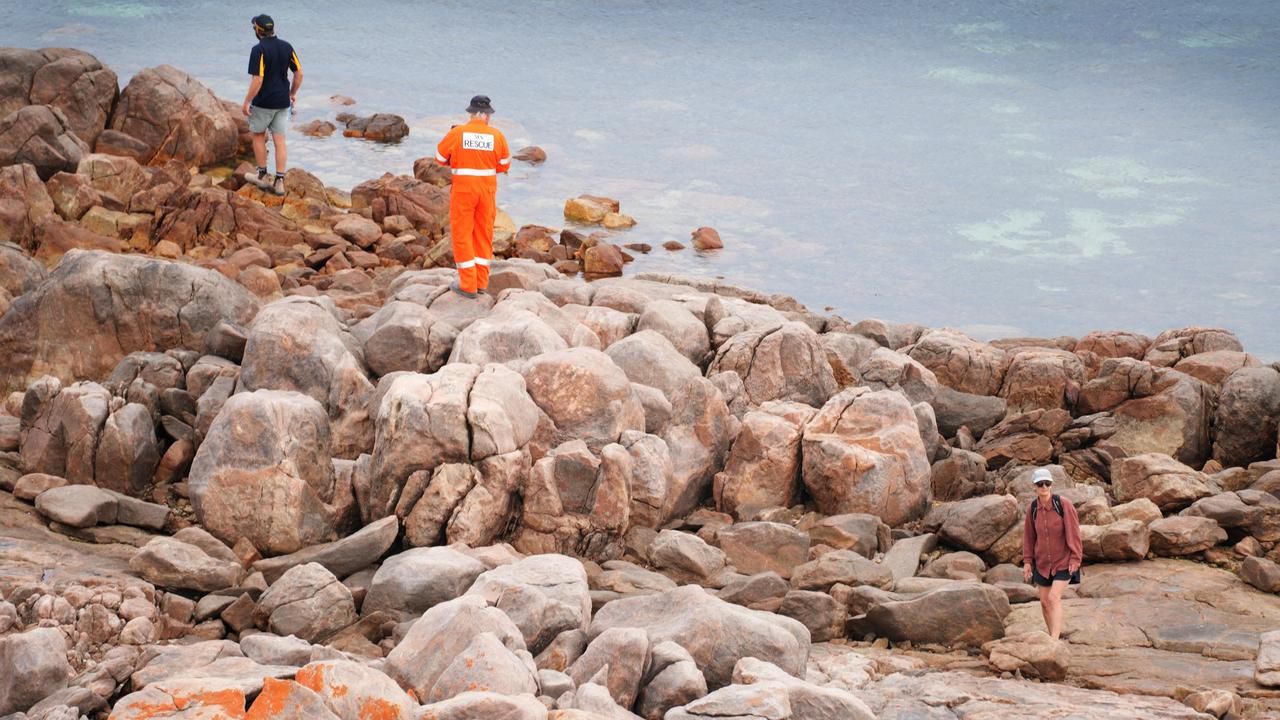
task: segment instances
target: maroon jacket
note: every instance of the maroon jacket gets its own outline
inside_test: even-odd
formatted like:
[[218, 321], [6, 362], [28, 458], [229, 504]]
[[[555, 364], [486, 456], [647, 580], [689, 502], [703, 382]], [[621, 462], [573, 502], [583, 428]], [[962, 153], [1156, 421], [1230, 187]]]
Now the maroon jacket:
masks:
[[[1059, 497], [1064, 515], [1059, 516], [1051, 504], [1042, 506], [1036, 512], [1034, 525], [1031, 518], [1031, 506], [1028, 507], [1024, 528], [1023, 555], [1024, 564], [1033, 561], [1035, 570], [1046, 578], [1061, 570], [1069, 570], [1071, 566], [1080, 567], [1083, 556], [1078, 514], [1072, 503], [1065, 498]], [[1038, 496], [1032, 503], [1040, 503]]]

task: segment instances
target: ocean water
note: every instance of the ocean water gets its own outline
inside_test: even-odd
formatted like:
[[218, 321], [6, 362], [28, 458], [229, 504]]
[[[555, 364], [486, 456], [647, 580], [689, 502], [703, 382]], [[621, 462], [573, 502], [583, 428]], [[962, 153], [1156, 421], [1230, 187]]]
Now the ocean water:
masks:
[[[518, 222], [560, 226], [563, 200], [583, 192], [614, 196], [640, 224], [615, 239], [657, 247], [630, 268], [692, 273], [795, 296], [813, 309], [958, 328], [982, 338], [1083, 333], [1093, 329], [1161, 330], [1195, 323], [1231, 327], [1263, 361], [1280, 359], [1280, 7], [1276, 0], [1071, 0], [823, 0], [763, 2], [669, 2], [622, 0], [320, 2], [0, 0], [0, 45], [69, 46], [92, 52], [126, 79], [140, 68], [168, 63], [189, 71], [226, 98], [243, 99], [253, 14], [268, 12], [299, 53], [306, 74], [297, 121], [336, 115], [330, 94], [352, 95], [357, 113], [394, 112], [407, 118], [412, 134], [398, 145], [290, 136], [291, 163], [345, 188], [386, 171], [409, 173], [476, 93], [489, 94], [513, 146], [537, 143], [550, 155], [542, 167], [519, 164], [502, 183], [499, 202]], [[717, 227], [727, 247], [718, 253], [666, 252], [659, 246], [702, 225]]]

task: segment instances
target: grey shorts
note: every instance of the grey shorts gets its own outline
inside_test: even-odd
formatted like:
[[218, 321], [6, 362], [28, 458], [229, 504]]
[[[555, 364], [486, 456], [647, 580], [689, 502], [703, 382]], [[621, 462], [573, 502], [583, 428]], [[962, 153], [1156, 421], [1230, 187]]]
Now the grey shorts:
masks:
[[260, 134], [268, 130], [274, 135], [284, 135], [287, 128], [289, 108], [277, 109], [269, 109], [251, 105], [248, 123], [251, 133]]

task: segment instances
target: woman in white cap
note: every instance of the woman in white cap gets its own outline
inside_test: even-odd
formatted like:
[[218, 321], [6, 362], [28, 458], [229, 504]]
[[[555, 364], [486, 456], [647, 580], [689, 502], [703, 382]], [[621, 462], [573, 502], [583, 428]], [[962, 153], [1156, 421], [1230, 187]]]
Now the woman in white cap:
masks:
[[1062, 594], [1068, 584], [1079, 583], [1079, 571], [1082, 561], [1082, 548], [1078, 514], [1071, 501], [1052, 493], [1053, 479], [1049, 470], [1041, 468], [1034, 471], [1033, 478], [1037, 496], [1028, 509], [1024, 530], [1023, 556], [1025, 580], [1035, 583], [1038, 587], [1043, 614], [1049, 634], [1055, 640], [1059, 639], [1063, 623]]

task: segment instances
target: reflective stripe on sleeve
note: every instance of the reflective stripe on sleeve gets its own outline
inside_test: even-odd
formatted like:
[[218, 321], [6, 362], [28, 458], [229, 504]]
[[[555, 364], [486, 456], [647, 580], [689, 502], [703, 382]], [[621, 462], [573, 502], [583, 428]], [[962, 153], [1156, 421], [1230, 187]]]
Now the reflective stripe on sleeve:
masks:
[[457, 264], [457, 269], [464, 269], [473, 267], [477, 264], [477, 260], [469, 260]]
[[446, 158], [442, 157], [437, 151], [435, 158], [439, 163], [444, 164], [448, 162]]
[[511, 158], [507, 158], [501, 159], [500, 158], [499, 163], [503, 165], [509, 165], [511, 162]]
[[476, 169], [456, 168], [452, 170], [452, 175], [463, 176], [476, 176], [480, 177], [487, 176], [496, 176], [496, 170], [492, 169]]

